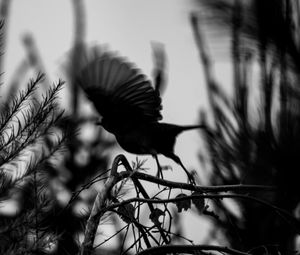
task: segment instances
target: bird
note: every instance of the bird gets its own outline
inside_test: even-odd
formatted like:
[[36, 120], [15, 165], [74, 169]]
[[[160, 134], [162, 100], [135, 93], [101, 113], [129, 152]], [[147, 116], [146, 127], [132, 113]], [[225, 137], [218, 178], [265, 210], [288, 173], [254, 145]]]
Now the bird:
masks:
[[162, 169], [158, 160], [158, 155], [163, 155], [180, 165], [187, 175], [189, 182], [195, 184], [194, 176], [186, 169], [181, 160], [174, 152], [174, 148], [177, 136], [182, 132], [193, 129], [203, 128], [203, 125], [190, 125], [186, 126], [160, 122], [162, 121], [162, 100], [160, 94], [158, 84], [154, 87], [146, 75], [132, 63], [115, 53], [95, 48], [89, 51], [84, 49], [80, 62], [75, 82], [82, 88], [86, 95], [102, 118], [99, 123], [104, 129], [113, 134], [121, 148], [130, 153], [141, 155], [151, 155], [155, 158], [157, 166], [157, 177], [163, 178]]

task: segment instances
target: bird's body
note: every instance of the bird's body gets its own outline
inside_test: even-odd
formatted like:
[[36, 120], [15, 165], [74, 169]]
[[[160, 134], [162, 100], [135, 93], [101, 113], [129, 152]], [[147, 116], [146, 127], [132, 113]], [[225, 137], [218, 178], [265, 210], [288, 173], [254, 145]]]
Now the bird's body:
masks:
[[201, 128], [203, 126], [182, 126], [159, 122], [162, 118], [160, 111], [162, 109], [159, 91], [153, 88], [149, 80], [136, 68], [125, 60], [110, 53], [102, 53], [94, 49], [87, 53], [80, 64], [81, 69], [77, 81], [102, 117], [101, 125], [108, 131], [114, 134], [118, 143], [125, 151], [136, 154], [149, 154], [155, 157], [159, 169], [158, 173], [162, 174], [157, 155], [161, 154], [172, 159], [183, 167], [191, 182], [192, 178], [185, 168], [178, 156], [174, 155], [174, 147], [177, 135], [186, 130], [197, 128]]
[[176, 140], [177, 135], [182, 132], [191, 129], [198, 128], [201, 126], [181, 126], [172, 124], [164, 123], [151, 123], [147, 125], [138, 125], [127, 132], [123, 134], [116, 134], [116, 139], [121, 147], [125, 150], [131, 153], [138, 154], [148, 154], [153, 155], [162, 154], [168, 157], [173, 151]]

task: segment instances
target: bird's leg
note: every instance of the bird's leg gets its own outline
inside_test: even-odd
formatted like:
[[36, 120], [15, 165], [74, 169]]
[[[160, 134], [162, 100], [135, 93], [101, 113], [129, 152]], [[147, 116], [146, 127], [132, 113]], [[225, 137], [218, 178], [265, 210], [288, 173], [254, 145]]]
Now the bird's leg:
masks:
[[166, 154], [164, 155], [172, 159], [178, 164], [180, 165], [187, 175], [188, 178], [190, 183], [194, 185], [196, 184], [195, 181], [194, 176], [190, 173], [188, 171], [183, 164], [179, 157], [173, 153], [168, 153], [170, 154]]
[[157, 172], [156, 177], [159, 178], [161, 177], [163, 180], [163, 175], [162, 168], [158, 160], [157, 154], [153, 154], [154, 159], [155, 158], [157, 165]]

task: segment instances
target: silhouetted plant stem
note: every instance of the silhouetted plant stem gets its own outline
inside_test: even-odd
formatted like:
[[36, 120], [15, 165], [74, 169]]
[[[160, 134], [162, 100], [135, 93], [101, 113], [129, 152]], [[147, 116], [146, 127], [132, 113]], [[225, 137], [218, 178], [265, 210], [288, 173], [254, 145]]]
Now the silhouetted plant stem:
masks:
[[[27, 57], [31, 66], [35, 69], [37, 73], [47, 73], [46, 70], [45, 66], [39, 52], [39, 50], [32, 35], [28, 33], [23, 36], [23, 42], [25, 49], [27, 53]], [[48, 77], [46, 75], [43, 80], [46, 89], [49, 88], [51, 86], [51, 82], [50, 82]], [[44, 89], [45, 91], [45, 88], [43, 88]]]
[[240, 251], [226, 247], [210, 245], [164, 245], [166, 246], [154, 247], [150, 248], [143, 251], [137, 254], [138, 255], [150, 255], [157, 254], [162, 255], [182, 253], [187, 254], [201, 254], [201, 252], [210, 251], [214, 251], [219, 252], [223, 254], [236, 255], [248, 255], [251, 253]]
[[[133, 171], [129, 163], [125, 157], [124, 157], [122, 161], [126, 169], [131, 175], [132, 176], [130, 176], [135, 186], [141, 193], [144, 197], [144, 198], [148, 199], [150, 198], [147, 193], [143, 186], [141, 184], [138, 178], [137, 178], [133, 175], [138, 172], [133, 172]], [[155, 224], [159, 231], [163, 240], [166, 244], [170, 242], [167, 238], [163, 230], [159, 224]], [[148, 206], [151, 212], [155, 211], [153, 206], [152, 203], [148, 203]]]
[[[299, 135], [299, 99], [297, 95], [299, 88], [299, 30], [299, 9], [293, 8], [300, 3], [290, 0], [262, 0], [238, 1], [244, 11], [239, 12], [235, 1], [217, 0], [219, 1], [206, 1], [207, 6], [216, 16], [216, 23], [220, 25], [221, 29], [231, 28], [232, 50], [236, 51], [232, 56], [234, 71], [239, 76], [240, 80], [233, 77], [237, 82], [234, 87], [237, 93], [233, 98], [238, 103], [231, 107], [218, 107], [217, 121], [222, 128], [223, 134], [216, 133], [211, 137], [207, 137], [210, 153], [214, 159], [211, 179], [211, 183], [224, 184], [244, 183], [273, 185], [277, 187], [277, 191], [264, 197], [266, 202], [277, 207], [292, 215], [299, 202], [299, 195], [297, 182], [299, 175], [298, 167]], [[233, 223], [221, 218], [216, 224], [232, 246], [238, 249], [250, 249], [268, 244], [277, 244], [270, 250], [266, 247], [265, 252], [272, 254], [286, 254], [295, 248], [294, 240], [299, 230], [299, 222], [295, 221], [283, 214], [292, 224], [287, 225], [283, 222], [279, 221], [277, 215], [261, 204], [249, 202], [238, 198], [236, 202], [241, 213], [238, 217], [231, 212], [229, 208], [220, 204], [216, 204], [216, 211], [224, 216], [229, 215]], [[258, 72], [253, 73], [253, 80], [247, 83], [250, 67], [258, 68]], [[214, 96], [218, 101], [222, 99], [223, 95], [219, 98], [218, 91], [212, 91]], [[238, 24], [233, 17], [242, 16], [242, 21]], [[258, 115], [252, 116], [253, 110], [258, 110]], [[244, 56], [249, 50], [248, 62]], [[245, 93], [240, 94], [242, 87], [245, 87]], [[259, 99], [259, 105], [251, 104]], [[260, 79], [256, 87], [255, 79]], [[235, 54], [240, 55], [241, 59], [236, 58]], [[232, 132], [231, 123], [235, 124]], [[260, 91], [256, 95], [257, 87]]]
[[86, 226], [85, 232], [84, 239], [80, 252], [81, 255], [87, 255], [92, 254], [94, 241], [99, 223], [101, 218], [103, 214], [102, 212], [106, 205], [106, 200], [109, 198], [111, 190], [116, 183], [117, 181], [117, 169], [119, 161], [118, 162], [115, 158], [113, 165], [110, 176], [107, 180], [104, 185], [97, 194], [88, 220]]
[[215, 91], [216, 86], [216, 82], [214, 77], [212, 65], [212, 61], [209, 55], [209, 50], [205, 42], [204, 37], [198, 23], [198, 18], [195, 14], [191, 14], [190, 18], [193, 31], [197, 48], [198, 48], [201, 60], [203, 65], [205, 78], [206, 79], [206, 83], [208, 87], [208, 93], [209, 101], [212, 112], [212, 119], [215, 120], [215, 106], [213, 96], [213, 91]]
[[234, 7], [232, 11], [232, 24], [233, 22], [232, 31], [232, 47], [231, 52], [232, 50], [233, 65], [233, 69], [234, 85], [235, 97], [238, 101], [236, 102], [238, 108], [242, 107], [241, 103], [243, 103], [243, 98], [240, 97], [241, 85], [243, 85], [241, 82], [241, 74], [240, 70], [241, 66], [240, 59], [241, 58], [240, 51], [240, 30], [242, 19], [242, 15], [241, 10], [242, 12], [241, 4], [239, 0], [235, 0], [234, 3]]
[[7, 96], [3, 103], [3, 104], [7, 104], [11, 99], [12, 98], [17, 94], [19, 87], [19, 86], [21, 82], [24, 78], [29, 69], [30, 65], [28, 60], [25, 56], [20, 62], [14, 71], [12, 78], [10, 82], [7, 87]]
[[71, 101], [73, 113], [73, 119], [77, 118], [78, 104], [78, 91], [79, 93], [78, 87], [74, 79], [76, 77], [76, 73], [78, 70], [78, 64], [80, 63], [79, 58], [81, 58], [81, 53], [83, 49], [82, 46], [84, 41], [85, 33], [85, 10], [84, 5], [82, 0], [73, 0], [72, 3], [73, 3], [74, 17], [75, 20], [74, 25], [74, 47], [71, 58], [72, 58], [71, 71], [71, 79], [73, 79], [71, 82], [72, 99]]
[[34, 249], [35, 248], [37, 251], [39, 248], [39, 241], [40, 237], [39, 232], [39, 207], [38, 200], [39, 202], [38, 191], [38, 185], [37, 175], [37, 171], [35, 170], [33, 174], [34, 196], [34, 211], [35, 235], [34, 239], [35, 245]]
[[[129, 165], [124, 155], [118, 155], [113, 162], [112, 169], [109, 177], [103, 186], [100, 190], [97, 195], [93, 206], [88, 220], [86, 226], [85, 234], [83, 243], [80, 252], [81, 255], [90, 255], [93, 250], [93, 245], [97, 230], [99, 223], [101, 218], [105, 212], [106, 204], [107, 200], [111, 195], [110, 193], [115, 184], [119, 181], [117, 170], [120, 162], [122, 162], [125, 168]], [[146, 236], [144, 236], [144, 240], [147, 246], [150, 247], [150, 244]]]
[[[4, 54], [4, 50], [6, 42], [6, 29], [7, 25], [4, 23], [7, 23], [8, 19], [9, 12], [9, 8], [12, 1], [8, 0], [2, 0], [0, 4], [0, 78], [4, 72], [3, 63], [3, 59], [2, 55]], [[2, 81], [0, 81], [0, 86], [2, 83]]]
[[296, 232], [300, 234], [300, 224], [296, 218], [291, 214], [287, 211], [276, 206], [271, 204], [268, 202], [256, 197], [248, 195], [240, 194], [201, 194], [199, 195], [193, 195], [182, 197], [177, 198], [161, 199], [157, 199], [133, 198], [125, 200], [119, 203], [114, 204], [106, 207], [106, 211], [112, 210], [115, 208], [134, 202], [142, 202], [150, 204], [175, 203], [181, 201], [186, 201], [195, 198], [205, 198], [209, 199], [220, 200], [225, 198], [240, 199], [249, 200], [263, 205], [267, 207], [275, 212], [287, 222], [291, 227], [295, 229]]
[[132, 173], [125, 171], [123, 171], [119, 173], [119, 178], [123, 179], [124, 178], [130, 177], [134, 177], [140, 180], [144, 180], [153, 183], [172, 188], [185, 189], [183, 190], [197, 191], [202, 193], [209, 192], [240, 192], [263, 191], [272, 191], [276, 192], [277, 188], [273, 186], [261, 185], [246, 185], [242, 184], [230, 185], [203, 186], [184, 183], [171, 181], [164, 179], [160, 179], [154, 176], [146, 174], [141, 172], [136, 172]]
[[[226, 192], [230, 191], [249, 192], [252, 190], [256, 191], [260, 190], [269, 191], [274, 191], [274, 187], [251, 185], [236, 185], [208, 187], [197, 186], [189, 184], [174, 182], [163, 180], [153, 176], [142, 173], [137, 171], [133, 171], [126, 158], [124, 155], [119, 155], [114, 159], [110, 175], [104, 185], [98, 193], [93, 206], [88, 220], [86, 226], [84, 241], [81, 248], [80, 255], [89, 255], [93, 250], [93, 245], [98, 226], [102, 216], [108, 211], [113, 211], [119, 214], [114, 208], [119, 208], [132, 202], [140, 202], [147, 203], [151, 211], [154, 211], [153, 203], [167, 203], [179, 201], [192, 198], [192, 196], [186, 198], [164, 199], [160, 200], [154, 199], [150, 199], [147, 193], [139, 181], [139, 180], [143, 180], [161, 184], [173, 188], [178, 188], [182, 189], [200, 191], [203, 195], [199, 195], [199, 197], [214, 199], [231, 198], [237, 198], [250, 199], [254, 201], [262, 203], [267, 206], [286, 217], [292, 218], [286, 212], [259, 199], [246, 195], [236, 194], [203, 194], [204, 192]], [[139, 197], [126, 200], [122, 202], [118, 202], [118, 200], [112, 197], [110, 193], [113, 187], [120, 181], [125, 178], [131, 178], [145, 198], [139, 198]], [[137, 227], [148, 248], [151, 247], [146, 234], [142, 225], [134, 219], [129, 218], [127, 219]], [[120, 163], [125, 167], [126, 171], [118, 173], [117, 170]], [[108, 200], [117, 201], [111, 205], [107, 205]], [[166, 232], [162, 229], [155, 225], [161, 232]], [[130, 217], [125, 214], [121, 216], [124, 218]], [[166, 238], [163, 243], [169, 243]], [[151, 233], [147, 229], [147, 233], [151, 236]], [[167, 231], [166, 233], [171, 233]]]

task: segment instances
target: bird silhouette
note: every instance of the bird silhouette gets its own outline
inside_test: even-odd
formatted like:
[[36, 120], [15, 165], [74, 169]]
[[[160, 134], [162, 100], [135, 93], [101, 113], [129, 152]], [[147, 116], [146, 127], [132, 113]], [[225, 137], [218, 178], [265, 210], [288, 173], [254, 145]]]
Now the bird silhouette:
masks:
[[162, 169], [159, 163], [157, 155], [161, 154], [171, 159], [181, 166], [186, 173], [191, 183], [195, 183], [193, 176], [188, 171], [183, 164], [180, 159], [174, 152], [174, 147], [177, 135], [184, 131], [199, 128], [203, 128], [203, 125], [182, 126], [178, 125], [158, 122], [162, 119], [161, 111], [162, 107], [160, 94], [158, 89], [154, 89], [149, 79], [138, 69], [131, 63], [111, 52], [102, 52], [93, 49], [92, 54], [85, 54], [81, 60], [80, 69], [76, 81], [79, 86], [83, 88], [87, 96], [102, 117], [100, 124], [109, 132], [114, 134], [119, 145], [126, 151], [135, 154], [151, 154], [155, 159], [158, 167], [157, 176], [163, 178]]

